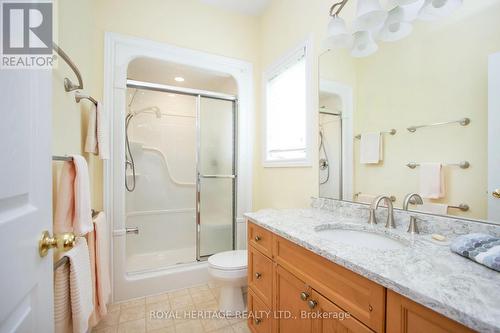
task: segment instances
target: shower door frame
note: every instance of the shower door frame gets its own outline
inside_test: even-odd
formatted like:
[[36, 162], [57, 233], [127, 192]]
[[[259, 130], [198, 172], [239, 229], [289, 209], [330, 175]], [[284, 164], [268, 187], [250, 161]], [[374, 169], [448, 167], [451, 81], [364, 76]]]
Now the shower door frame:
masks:
[[[126, 84], [127, 88], [132, 88], [186, 95], [196, 97], [196, 193], [195, 207], [196, 215], [196, 261], [206, 261], [210, 255], [201, 255], [201, 208], [201, 178], [224, 179], [232, 178], [232, 250], [236, 250], [237, 228], [237, 180], [238, 176], [237, 169], [238, 143], [237, 137], [238, 115], [238, 100], [236, 96], [232, 95], [215, 92], [196, 89], [159, 84], [150, 82], [127, 79]], [[232, 102], [233, 125], [233, 131], [232, 135], [233, 139], [233, 152], [232, 175], [201, 175], [200, 171], [201, 131], [201, 98], [207, 98]]]

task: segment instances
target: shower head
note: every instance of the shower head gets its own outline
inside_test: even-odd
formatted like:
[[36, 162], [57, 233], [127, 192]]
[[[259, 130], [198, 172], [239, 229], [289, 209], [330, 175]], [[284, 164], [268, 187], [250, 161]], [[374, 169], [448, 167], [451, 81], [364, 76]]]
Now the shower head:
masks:
[[150, 111], [154, 112], [156, 116], [158, 119], [161, 118], [161, 110], [156, 106], [150, 106], [152, 107], [147, 107], [139, 110], [133, 111], [131, 109], [130, 114], [133, 114], [131, 115], [136, 116], [142, 113], [148, 112]]

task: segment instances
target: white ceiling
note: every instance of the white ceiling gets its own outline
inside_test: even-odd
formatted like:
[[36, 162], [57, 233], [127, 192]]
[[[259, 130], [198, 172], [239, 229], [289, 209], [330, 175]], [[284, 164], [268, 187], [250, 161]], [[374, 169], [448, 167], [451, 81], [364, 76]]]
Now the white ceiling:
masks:
[[271, 0], [199, 0], [202, 2], [207, 4], [242, 13], [248, 15], [260, 15], [268, 6], [271, 2]]

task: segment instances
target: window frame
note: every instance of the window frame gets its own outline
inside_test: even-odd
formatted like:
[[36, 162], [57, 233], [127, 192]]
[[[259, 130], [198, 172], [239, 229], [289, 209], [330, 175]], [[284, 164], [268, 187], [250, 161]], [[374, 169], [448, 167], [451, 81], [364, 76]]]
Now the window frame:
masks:
[[[313, 102], [312, 72], [313, 64], [312, 54], [313, 54], [311, 37], [308, 38], [282, 56], [263, 72], [262, 85], [262, 107], [263, 111], [262, 116], [263, 127], [262, 140], [262, 163], [263, 167], [312, 167], [312, 154]], [[296, 57], [297, 53], [301, 52], [304, 49], [305, 71], [305, 82], [306, 90], [305, 95], [306, 99], [305, 112], [305, 157], [298, 159], [288, 159], [278, 160], [268, 159], [268, 152], [267, 131], [268, 127], [267, 120], [268, 111], [267, 104], [267, 86], [268, 82], [281, 73], [284, 67], [289, 67]]]

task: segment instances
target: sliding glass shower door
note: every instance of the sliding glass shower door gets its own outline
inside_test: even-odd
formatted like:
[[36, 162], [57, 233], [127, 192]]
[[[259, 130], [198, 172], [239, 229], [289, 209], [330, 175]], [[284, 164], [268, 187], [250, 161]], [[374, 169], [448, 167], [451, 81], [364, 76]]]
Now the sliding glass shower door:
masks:
[[235, 129], [236, 117], [236, 102], [232, 100], [203, 97], [198, 97], [198, 133], [197, 204], [197, 259], [200, 260], [215, 253], [235, 249], [235, 226], [236, 152], [236, 133]]

